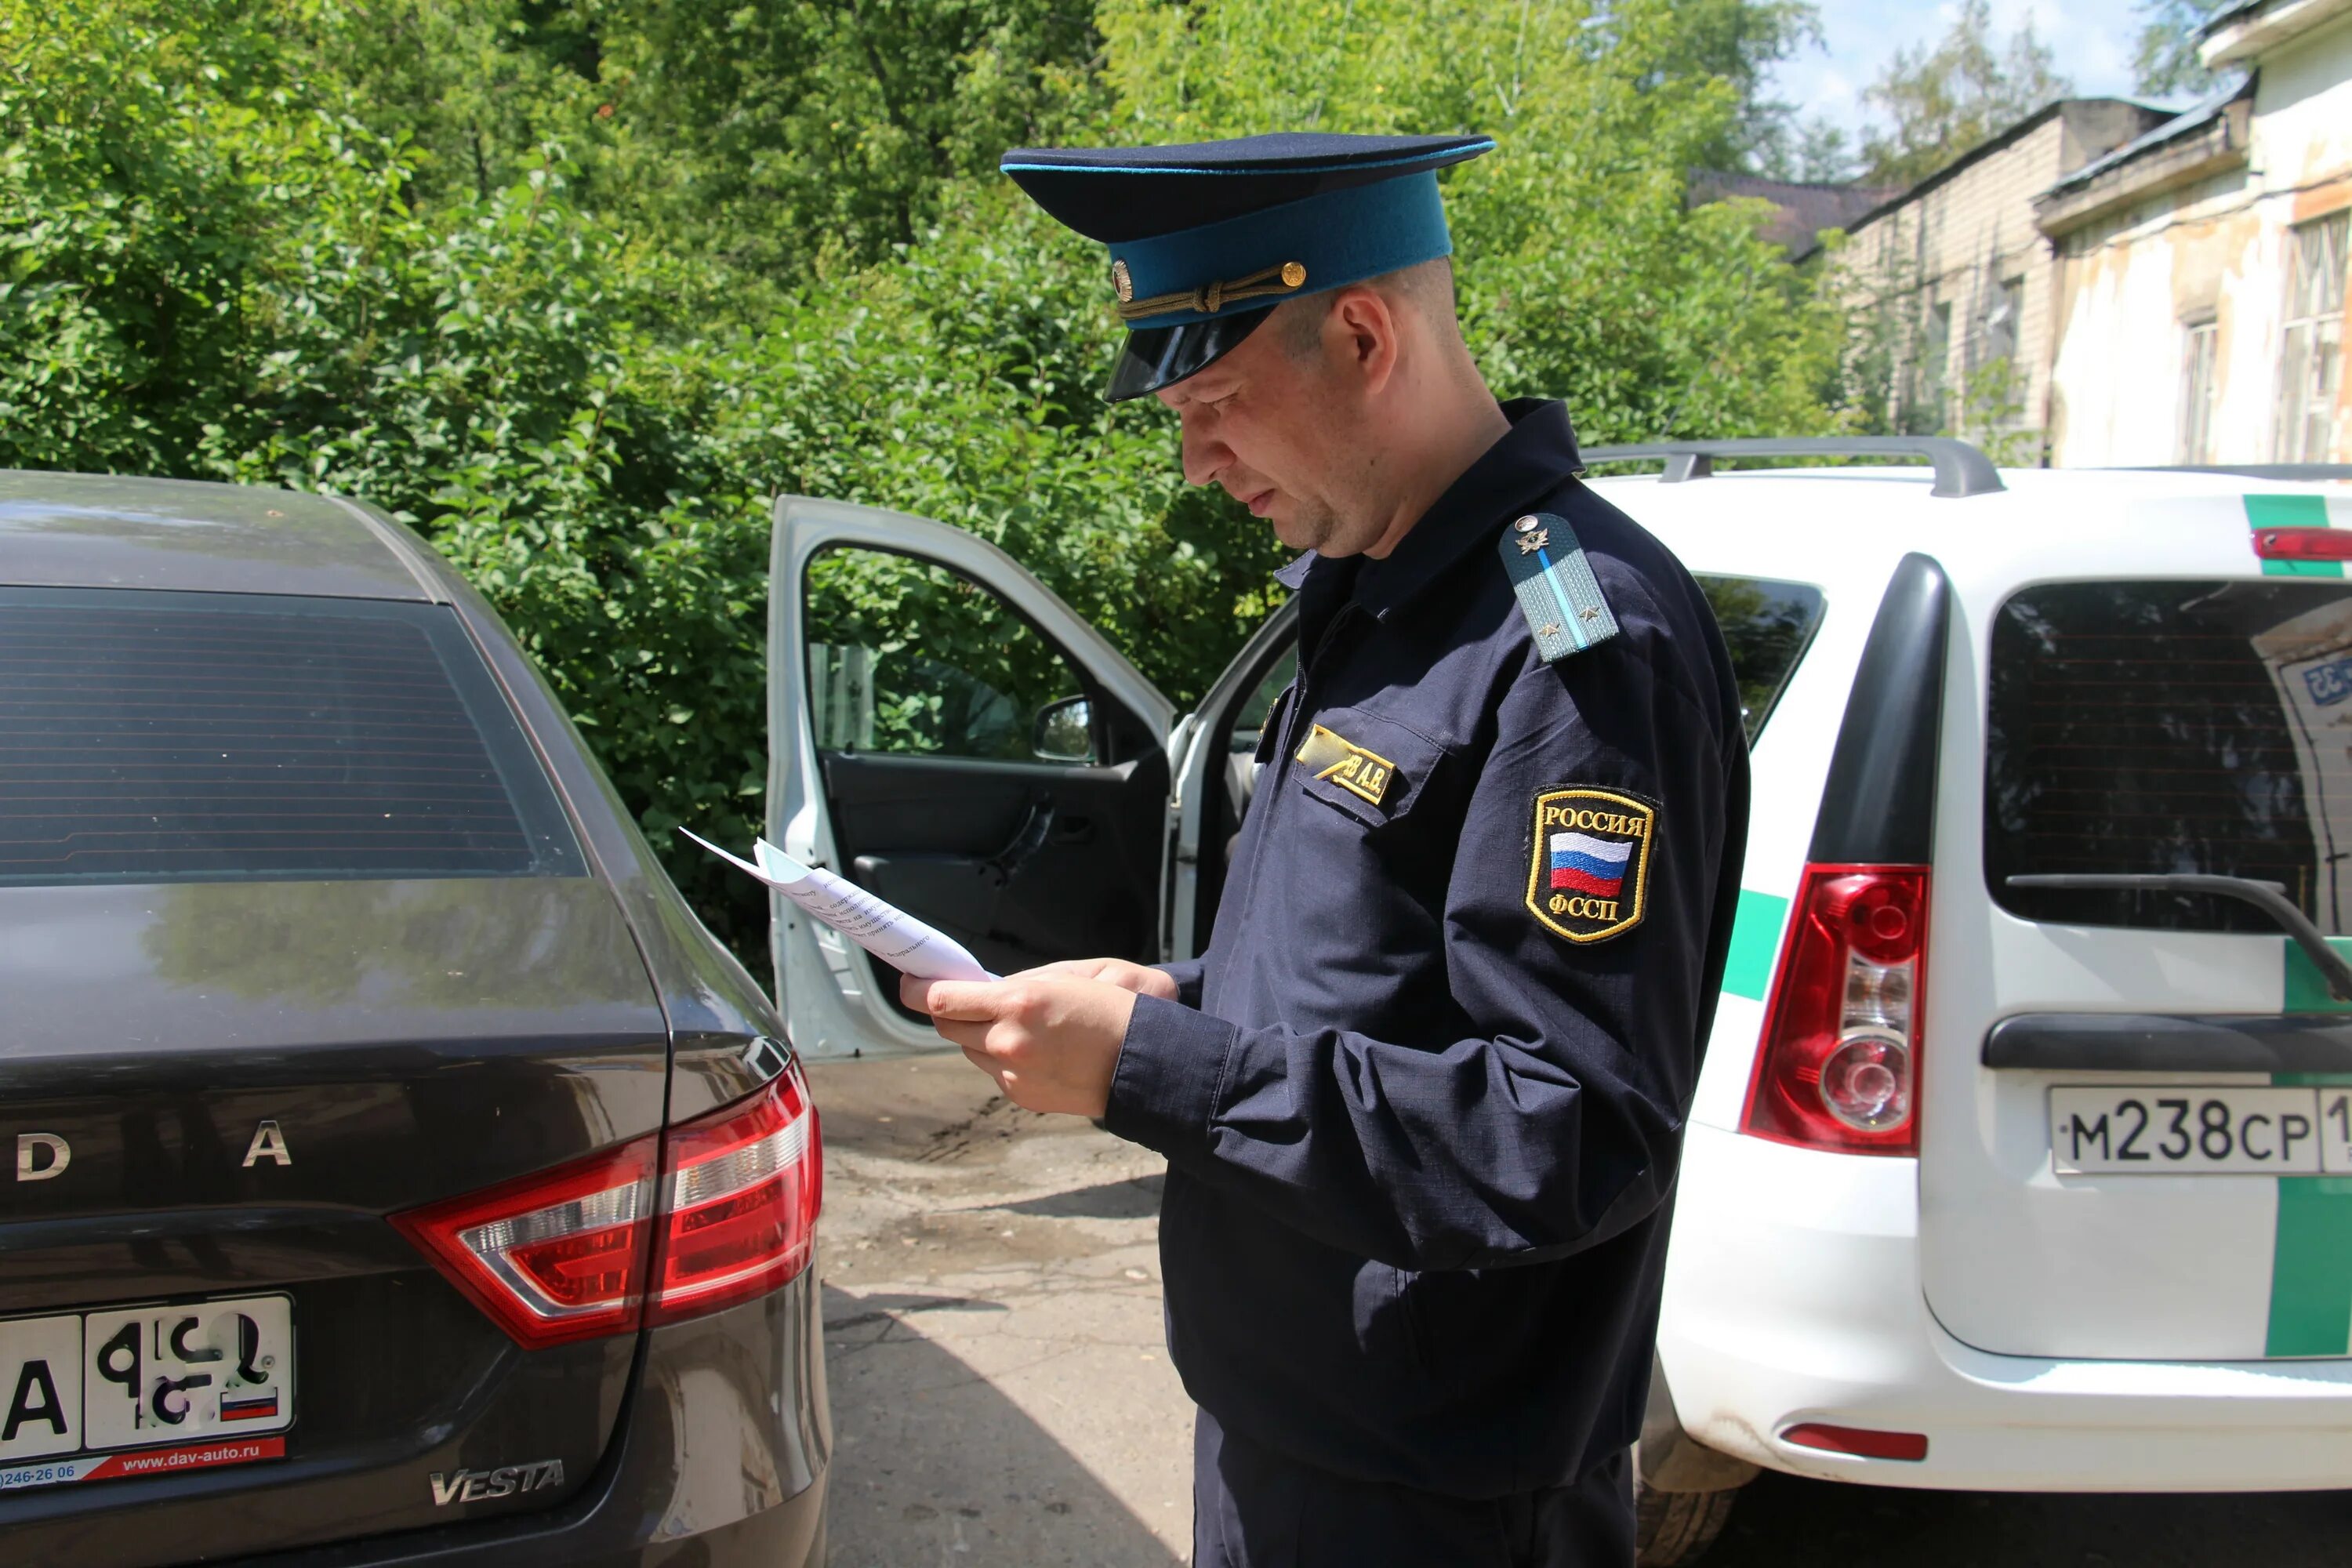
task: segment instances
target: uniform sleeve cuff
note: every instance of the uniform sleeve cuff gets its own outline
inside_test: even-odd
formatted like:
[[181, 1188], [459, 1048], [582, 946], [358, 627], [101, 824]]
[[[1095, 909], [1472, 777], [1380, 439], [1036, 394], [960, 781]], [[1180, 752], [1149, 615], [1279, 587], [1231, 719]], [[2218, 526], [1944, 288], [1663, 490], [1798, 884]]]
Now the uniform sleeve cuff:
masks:
[[1209, 1124], [1229, 1057], [1240, 1032], [1234, 1025], [1159, 997], [1138, 996], [1115, 1070], [1103, 1125], [1116, 1135], [1172, 1157], [1207, 1148]]

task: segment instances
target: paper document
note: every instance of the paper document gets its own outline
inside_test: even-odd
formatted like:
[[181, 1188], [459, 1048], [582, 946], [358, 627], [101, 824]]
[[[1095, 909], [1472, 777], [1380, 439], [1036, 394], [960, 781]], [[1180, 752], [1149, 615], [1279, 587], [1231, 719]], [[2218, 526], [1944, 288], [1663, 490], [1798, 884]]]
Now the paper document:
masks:
[[922, 921], [831, 872], [800, 863], [763, 839], [754, 840], [758, 865], [742, 859], [681, 826], [685, 836], [781, 893], [812, 917], [908, 975], [926, 980], [996, 980], [962, 945]]

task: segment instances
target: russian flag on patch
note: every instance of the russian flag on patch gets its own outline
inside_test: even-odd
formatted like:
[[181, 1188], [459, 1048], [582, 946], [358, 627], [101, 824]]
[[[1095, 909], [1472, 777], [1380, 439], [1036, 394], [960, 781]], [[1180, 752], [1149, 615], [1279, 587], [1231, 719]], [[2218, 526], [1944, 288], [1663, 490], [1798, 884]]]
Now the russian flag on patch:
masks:
[[1550, 840], [1550, 887], [1610, 900], [1618, 897], [1634, 845], [1631, 840], [1610, 841], [1580, 832], [1569, 831], [1553, 834]]
[[224, 1422], [273, 1418], [278, 1414], [278, 1396], [274, 1389], [263, 1394], [238, 1397], [223, 1396], [219, 1405], [219, 1418]]

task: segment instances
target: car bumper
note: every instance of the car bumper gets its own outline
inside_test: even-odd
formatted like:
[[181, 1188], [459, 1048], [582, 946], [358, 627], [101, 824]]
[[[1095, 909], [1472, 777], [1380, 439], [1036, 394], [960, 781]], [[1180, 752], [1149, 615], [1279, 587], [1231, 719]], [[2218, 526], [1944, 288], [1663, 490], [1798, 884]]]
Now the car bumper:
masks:
[[831, 1443], [814, 1268], [779, 1291], [725, 1311], [651, 1331], [643, 1337], [635, 1386], [604, 1459], [579, 1493], [553, 1509], [509, 1520], [487, 1519], [270, 1556], [268, 1568], [822, 1568], [825, 1551], [826, 1467]]
[[[1929, 1312], [1919, 1279], [1916, 1171], [1913, 1161], [1822, 1153], [1694, 1124], [1687, 1133], [1660, 1329], [1659, 1356], [1682, 1427], [1706, 1447], [1775, 1469], [1824, 1479], [1906, 1487], [2023, 1491], [2227, 1491], [2344, 1488], [2352, 1473], [2352, 1361], [2200, 1363], [2057, 1360], [1989, 1354], [1952, 1339]], [[1929, 1448], [1921, 1461], [1863, 1458], [1790, 1444], [1783, 1434], [1805, 1422], [1927, 1436]]]

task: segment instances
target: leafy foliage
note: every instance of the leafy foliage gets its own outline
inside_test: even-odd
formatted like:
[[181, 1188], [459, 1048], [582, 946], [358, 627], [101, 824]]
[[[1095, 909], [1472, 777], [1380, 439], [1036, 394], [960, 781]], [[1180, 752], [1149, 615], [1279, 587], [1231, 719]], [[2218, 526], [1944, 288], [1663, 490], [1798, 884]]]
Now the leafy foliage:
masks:
[[[1690, 434], [1807, 433], [1828, 427], [1841, 317], [1756, 231], [1757, 209], [1738, 203], [1689, 207], [1685, 178], [1735, 139], [1747, 96], [1739, 80], [1721, 70], [1727, 6], [1633, 0], [1622, 4], [1434, 7], [1402, 0], [1328, 0], [1306, 7], [1276, 0], [1223, 0], [1213, 5], [1108, 0], [1101, 12], [1119, 122], [1141, 139], [1187, 140], [1286, 125], [1364, 132], [1486, 129], [1499, 150], [1453, 173], [1447, 190], [1465, 334], [1497, 392], [1564, 396], [1590, 442]], [[1759, 27], [1768, 51], [1780, 48], [1786, 32]]]
[[1935, 45], [1899, 49], [1864, 96], [1885, 121], [1865, 132], [1861, 151], [1870, 182], [1907, 185], [1976, 147], [2012, 123], [2072, 90], [2070, 80], [2055, 69], [2053, 51], [2036, 37], [2030, 16], [2004, 43], [1995, 36], [1990, 0], [1963, 0], [1948, 31]]
[[[757, 963], [765, 912], [751, 889], [668, 841], [678, 822], [747, 838], [764, 782], [768, 527], [772, 496], [801, 492], [905, 510], [970, 530], [1024, 562], [1181, 703], [1197, 697], [1271, 603], [1275, 542], [1226, 498], [1182, 486], [1169, 416], [1150, 402], [1110, 411], [1096, 395], [1116, 342], [1098, 249], [1047, 221], [992, 172], [1006, 144], [1230, 134], [1282, 127], [1495, 131], [1503, 149], [1451, 179], [1466, 328], [1498, 390], [1566, 395], [1588, 438], [1816, 430], [1836, 423], [1839, 314], [1734, 205], [1688, 208], [1685, 175], [1752, 138], [1759, 73], [1811, 16], [1777, 0], [1464, 5], [1268, 0], [813, 0], [730, 10], [651, 0], [0, 0], [0, 464], [275, 483], [358, 495], [407, 521], [480, 586], [536, 658], [708, 921]], [[1047, 672], [1009, 667], [984, 630], [909, 650], [1028, 702], [1058, 692]], [[859, 615], [905, 585], [844, 583]]]
[[2152, 95], [2203, 94], [2220, 86], [2223, 75], [2207, 69], [2199, 55], [2200, 31], [2219, 12], [2233, 7], [2237, 0], [2141, 0], [2135, 9], [2142, 20], [2134, 55], [2137, 90]]

